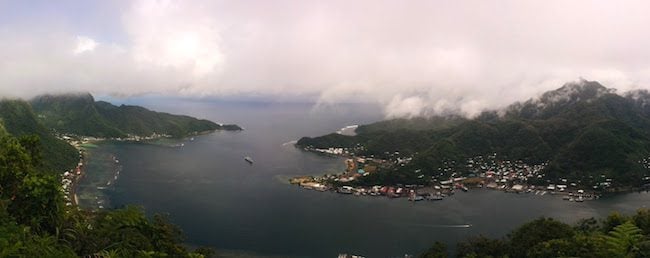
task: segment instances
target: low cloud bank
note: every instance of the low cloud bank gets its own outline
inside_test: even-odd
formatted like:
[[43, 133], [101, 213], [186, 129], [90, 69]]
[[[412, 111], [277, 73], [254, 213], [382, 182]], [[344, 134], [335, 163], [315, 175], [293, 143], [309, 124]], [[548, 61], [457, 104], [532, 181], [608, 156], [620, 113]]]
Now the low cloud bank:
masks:
[[[0, 95], [14, 97], [27, 97], [48, 92], [89, 91], [98, 94], [125, 96], [149, 94], [192, 97], [250, 98], [283, 101], [315, 101], [319, 106], [347, 102], [367, 102], [382, 104], [386, 117], [409, 117], [454, 112], [472, 116], [486, 109], [495, 109], [536, 95], [582, 77], [622, 91], [650, 87], [650, 34], [646, 33], [650, 18], [645, 12], [650, 6], [646, 1], [605, 2], [581, 1], [546, 1], [534, 2], [506, 1], [499, 5], [482, 1], [397, 2], [393, 1], [234, 1], [230, 2], [196, 1], [126, 1], [110, 3], [118, 6], [105, 15], [99, 13], [79, 14], [77, 9], [61, 4], [44, 11], [18, 3], [5, 3], [0, 14], [9, 21], [0, 23]], [[58, 23], [56, 17], [76, 17], [83, 22]], [[14, 10], [46, 15], [7, 15]], [[111, 24], [118, 33], [111, 33], [100, 25]], [[84, 22], [98, 26], [93, 30], [83, 29]]]

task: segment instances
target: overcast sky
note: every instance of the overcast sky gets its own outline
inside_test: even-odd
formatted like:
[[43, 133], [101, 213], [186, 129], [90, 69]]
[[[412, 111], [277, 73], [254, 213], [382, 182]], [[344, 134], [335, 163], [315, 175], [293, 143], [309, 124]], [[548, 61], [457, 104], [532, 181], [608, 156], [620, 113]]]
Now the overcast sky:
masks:
[[362, 1], [303, 1], [73, 1], [0, 1], [0, 96], [27, 97], [44, 92], [87, 91], [97, 94], [120, 96], [151, 94], [197, 97], [242, 98], [251, 97], [282, 101], [310, 100], [325, 104], [343, 102], [378, 102], [384, 105], [386, 116], [407, 116], [451, 110], [474, 114], [485, 108], [498, 108], [513, 101], [525, 99], [583, 77], [623, 91], [650, 86], [650, 1]]

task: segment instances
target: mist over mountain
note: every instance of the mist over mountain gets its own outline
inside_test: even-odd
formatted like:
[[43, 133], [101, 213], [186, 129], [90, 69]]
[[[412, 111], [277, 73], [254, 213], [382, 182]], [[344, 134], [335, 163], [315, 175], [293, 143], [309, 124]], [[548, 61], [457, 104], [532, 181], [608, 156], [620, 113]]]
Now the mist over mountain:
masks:
[[611, 87], [624, 91], [647, 88], [650, 83], [650, 73], [647, 28], [650, 18], [645, 12], [649, 7], [645, 1], [606, 2], [580, 1], [551, 1], [535, 2], [505, 1], [498, 5], [477, 1], [410, 2], [376, 1], [335, 1], [325, 4], [319, 1], [246, 1], [235, 3], [216, 1], [155, 1], [140, 0], [87, 4], [81, 13], [74, 3], [35, 5], [20, 1], [3, 3], [0, 9], [0, 57], [0, 95], [27, 98], [41, 94], [80, 91], [100, 95], [126, 97], [147, 95], [180, 96], [191, 98], [214, 97], [229, 99], [255, 99], [315, 102], [321, 104], [359, 102], [380, 103], [387, 118], [441, 115], [453, 110], [473, 117], [486, 109], [500, 109], [513, 102], [539, 94], [580, 76], [600, 81]]
[[[650, 156], [650, 113], [648, 107], [650, 96], [645, 90], [618, 95], [614, 89], [607, 88], [595, 81], [580, 80], [568, 83], [559, 88], [523, 102], [514, 103], [501, 110], [486, 111], [474, 118], [458, 116], [434, 116], [426, 118], [404, 119], [394, 119], [358, 127], [356, 136], [347, 136], [334, 134], [313, 138], [306, 137], [297, 142], [300, 147], [320, 148], [339, 147], [359, 149], [358, 154], [385, 157], [397, 152], [404, 157], [412, 157], [413, 161], [408, 166], [398, 169], [406, 181], [417, 181], [408, 171], [421, 169], [432, 176], [447, 161], [454, 161], [458, 164], [464, 164], [465, 159], [483, 155], [498, 154], [502, 160], [521, 160], [529, 164], [547, 164], [544, 179], [553, 180], [568, 178], [587, 184], [604, 177], [613, 178], [619, 183], [625, 185], [635, 183], [650, 171], [639, 161]], [[458, 165], [457, 171], [467, 170]]]

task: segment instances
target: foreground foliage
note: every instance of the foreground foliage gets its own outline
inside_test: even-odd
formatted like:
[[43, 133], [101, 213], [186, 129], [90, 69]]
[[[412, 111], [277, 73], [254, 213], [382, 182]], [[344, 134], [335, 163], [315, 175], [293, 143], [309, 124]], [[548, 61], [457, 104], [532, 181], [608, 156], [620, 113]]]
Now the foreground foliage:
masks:
[[10, 135], [0, 125], [0, 257], [76, 257], [81, 256], [112, 257], [203, 257], [211, 251], [203, 248], [196, 252], [189, 252], [182, 243], [182, 235], [179, 228], [171, 224], [160, 214], [149, 219], [141, 209], [135, 207], [99, 212], [86, 211], [65, 207], [59, 178], [51, 173], [39, 171], [33, 164], [38, 161], [38, 156], [30, 155], [39, 152], [26, 149], [19, 140]]
[[[471, 238], [457, 244], [456, 257], [555, 257], [590, 257], [617, 258], [650, 257], [650, 215], [650, 209], [641, 209], [631, 216], [625, 216], [618, 213], [614, 213], [600, 221], [593, 218], [581, 220], [573, 226], [548, 218], [540, 218], [520, 226], [502, 239], [492, 239], [482, 236]], [[449, 257], [449, 253], [444, 244], [438, 242], [419, 257]]]

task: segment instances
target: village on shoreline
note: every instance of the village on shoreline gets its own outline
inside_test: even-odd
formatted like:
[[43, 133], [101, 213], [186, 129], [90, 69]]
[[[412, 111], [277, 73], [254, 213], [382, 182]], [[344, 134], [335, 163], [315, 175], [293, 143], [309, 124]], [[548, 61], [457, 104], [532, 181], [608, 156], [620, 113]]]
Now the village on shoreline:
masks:
[[[596, 184], [590, 188], [582, 188], [579, 183], [562, 178], [554, 182], [549, 181], [545, 184], [533, 184], [528, 182], [533, 181], [539, 182], [544, 176], [543, 170], [547, 164], [528, 165], [521, 161], [500, 160], [495, 153], [491, 155], [474, 157], [467, 160], [465, 165], [470, 172], [461, 175], [453, 170], [454, 164], [445, 162], [446, 167], [439, 168], [439, 176], [432, 176], [428, 184], [404, 184], [361, 186], [355, 182], [360, 178], [371, 175], [381, 169], [390, 169], [408, 164], [413, 158], [394, 156], [394, 158], [380, 159], [355, 155], [347, 150], [342, 148], [317, 149], [311, 148], [304, 148], [307, 151], [345, 158], [345, 170], [337, 174], [328, 174], [320, 176], [298, 176], [290, 179], [289, 183], [296, 185], [308, 190], [325, 191], [348, 195], [367, 196], [383, 196], [389, 198], [405, 198], [411, 201], [421, 201], [425, 200], [438, 201], [450, 196], [459, 191], [467, 192], [473, 189], [487, 189], [517, 194], [546, 195], [555, 195], [566, 201], [573, 202], [581, 202], [598, 199], [605, 193], [625, 192], [648, 189], [646, 187], [623, 190], [616, 190], [612, 189], [613, 179], [602, 176]], [[425, 176], [421, 169], [412, 171], [418, 179], [424, 179]]]

